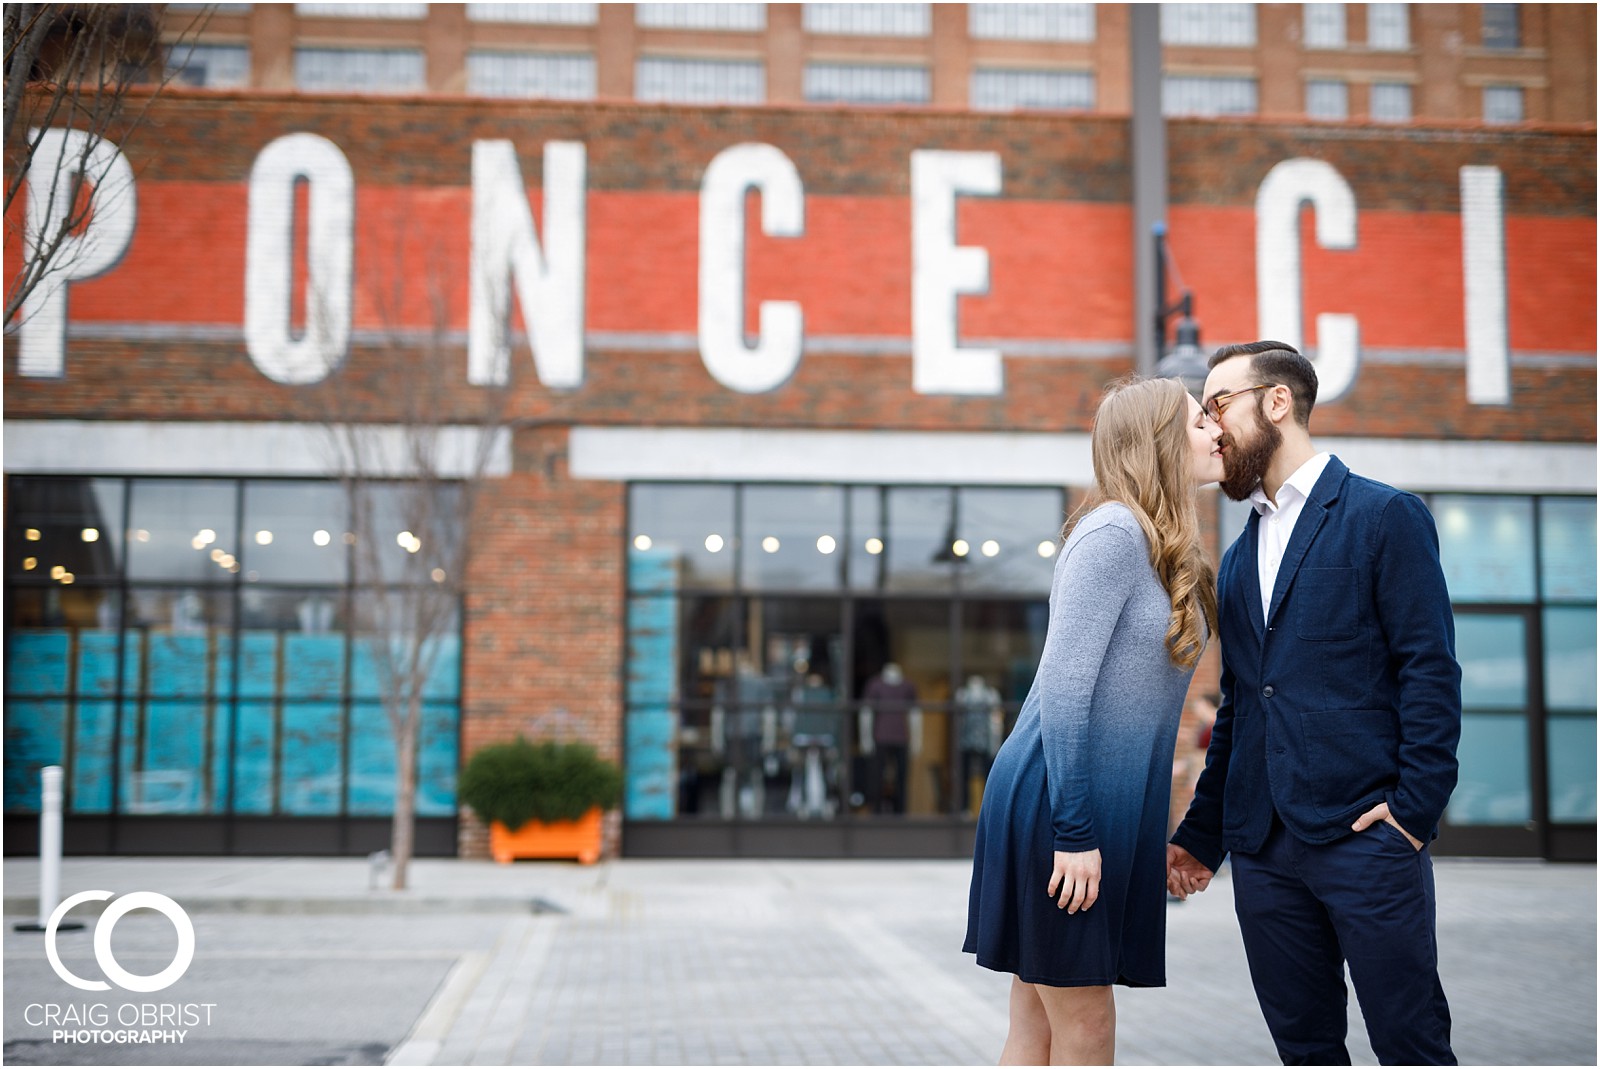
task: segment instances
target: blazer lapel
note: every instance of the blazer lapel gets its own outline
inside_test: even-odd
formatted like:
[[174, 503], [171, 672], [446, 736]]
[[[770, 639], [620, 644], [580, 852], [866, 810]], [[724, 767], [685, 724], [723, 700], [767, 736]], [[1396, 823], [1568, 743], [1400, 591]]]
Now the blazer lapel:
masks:
[[1241, 573], [1238, 583], [1245, 601], [1245, 610], [1259, 644], [1265, 633], [1265, 624], [1262, 613], [1259, 565], [1259, 513], [1252, 508], [1241, 536], [1242, 548], [1240, 567]]
[[1278, 572], [1267, 617], [1268, 624], [1274, 618], [1309, 549], [1326, 519], [1329, 507], [1337, 498], [1349, 469], [1333, 456], [1316, 483], [1297, 520]]

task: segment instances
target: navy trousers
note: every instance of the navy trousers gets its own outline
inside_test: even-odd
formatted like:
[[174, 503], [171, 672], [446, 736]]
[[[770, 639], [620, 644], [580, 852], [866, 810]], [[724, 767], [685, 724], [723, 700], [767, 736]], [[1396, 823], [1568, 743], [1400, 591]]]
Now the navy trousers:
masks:
[[1399, 831], [1384, 821], [1327, 845], [1310, 845], [1295, 838], [1275, 817], [1272, 831], [1259, 853], [1231, 855], [1235, 903], [1255, 991], [1282, 1062], [1287, 1065], [1347, 1065], [1347, 993], [1343, 979], [1346, 961], [1367, 1026], [1371, 1045], [1381, 1064], [1456, 1065], [1450, 1042], [1450, 1012], [1438, 977], [1433, 870], [1429, 850], [1416, 851]]

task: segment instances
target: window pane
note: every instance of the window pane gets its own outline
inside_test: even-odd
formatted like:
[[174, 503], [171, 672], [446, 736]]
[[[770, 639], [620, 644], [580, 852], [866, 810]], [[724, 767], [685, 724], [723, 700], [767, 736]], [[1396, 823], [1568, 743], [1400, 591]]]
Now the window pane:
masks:
[[931, 31], [930, 5], [919, 3], [815, 3], [803, 5], [803, 27], [808, 33], [880, 36], [927, 36]]
[[1345, 5], [1341, 3], [1308, 3], [1303, 5], [1304, 23], [1304, 41], [1307, 48], [1344, 48], [1346, 44], [1346, 28]]
[[237, 738], [233, 779], [233, 812], [245, 814], [270, 814], [274, 812], [275, 781], [274, 768], [279, 725], [276, 711], [272, 702], [241, 701], [238, 705], [237, 720]]
[[[232, 692], [233, 624], [233, 599], [230, 591], [200, 588], [131, 589], [127, 617], [127, 628], [141, 632], [144, 641], [128, 645], [126, 670], [145, 693], [156, 696], [197, 698]], [[142, 650], [143, 665], [136, 664]]]
[[849, 487], [850, 529], [848, 541], [848, 584], [853, 589], [879, 589], [883, 583], [885, 569], [886, 529], [884, 523], [887, 495], [887, 491], [878, 487], [858, 487]]
[[766, 599], [751, 601], [751, 647], [758, 659], [757, 670], [766, 680], [782, 708], [794, 706], [818, 707], [840, 701], [839, 676], [843, 666], [843, 643], [839, 602], [832, 599]]
[[1092, 73], [1083, 72], [1005, 70], [979, 70], [973, 70], [971, 86], [971, 104], [976, 110], [998, 111], [1021, 110], [1088, 110], [1095, 106], [1095, 81]]
[[1542, 498], [1539, 503], [1540, 515], [1540, 561], [1542, 594], [1547, 599], [1594, 601], [1596, 595], [1596, 507], [1594, 498]]
[[1565, 714], [1551, 717], [1547, 724], [1550, 818], [1553, 822], [1593, 824], [1596, 820], [1596, 758], [1597, 736], [1595, 715]]
[[230, 582], [243, 550], [236, 533], [236, 483], [218, 480], [138, 480], [133, 483], [128, 566], [130, 578], [182, 580], [200, 582]]
[[178, 84], [214, 88], [229, 88], [247, 86], [250, 80], [250, 49], [246, 46], [200, 45], [177, 44], [169, 47], [167, 65], [168, 72]]
[[267, 699], [280, 692], [288, 698], [338, 699], [344, 692], [344, 665], [346, 654], [347, 602], [342, 592], [323, 589], [271, 589], [247, 588], [241, 592], [241, 625], [239, 663], [239, 696]]
[[[41, 589], [14, 588], [7, 593], [8, 623], [5, 656], [7, 696], [56, 696], [70, 693], [74, 674], [79, 695], [109, 696], [114, 693], [120, 604], [116, 591], [72, 586]], [[75, 642], [77, 663], [71, 662]]]
[[1386, 83], [1376, 83], [1371, 86], [1370, 105], [1371, 117], [1376, 120], [1395, 122], [1409, 121], [1412, 116], [1412, 89], [1408, 84]]
[[[913, 696], [918, 707], [947, 703], [953, 690], [950, 678], [951, 642], [950, 625], [951, 603], [942, 599], [862, 599], [854, 604], [853, 697], [870, 707], [878, 688], [871, 687], [872, 679], [881, 677], [890, 662], [898, 666], [905, 685], [894, 684], [894, 691]], [[903, 737], [906, 722], [897, 715], [874, 725], [880, 736]], [[905, 703], [897, 701], [896, 709]]]
[[467, 56], [468, 93], [493, 97], [580, 100], [592, 99], [596, 96], [597, 76], [594, 56], [580, 54], [540, 53], [511, 53], [472, 51]]
[[1481, 4], [1483, 39], [1483, 47], [1495, 49], [1516, 49], [1521, 47], [1519, 5], [1513, 3]]
[[760, 61], [731, 61], [646, 57], [638, 60], [636, 71], [636, 98], [642, 101], [677, 103], [760, 103], [765, 100], [765, 67]]
[[466, 5], [468, 19], [472, 21], [594, 25], [597, 21], [597, 4], [591, 3], [470, 3]]
[[1250, 47], [1256, 44], [1255, 8], [1253, 4], [1221, 3], [1197, 3], [1193, 4], [1161, 4], [1161, 40], [1165, 44], [1176, 44]]
[[368, 577], [380, 576], [388, 582], [419, 586], [437, 586], [449, 577], [448, 570], [460, 567], [459, 540], [464, 537], [460, 485], [443, 484], [431, 487], [420, 483], [364, 483], [348, 498], [352, 510], [353, 564], [357, 584], [370, 581]]
[[923, 67], [808, 63], [804, 73], [804, 94], [807, 101], [823, 103], [850, 103], [869, 104], [926, 103], [931, 97], [931, 80], [928, 70]]
[[359, 815], [387, 815], [393, 813], [395, 777], [395, 747], [387, 716], [380, 705], [358, 704], [352, 708], [350, 730], [349, 813]]
[[1505, 601], [1532, 601], [1534, 596], [1532, 531], [1533, 527], [1531, 498], [1453, 495], [1434, 495], [1431, 506], [1437, 522], [1443, 567], [1452, 600], [1459, 602]]
[[844, 536], [843, 493], [838, 487], [796, 485], [775, 487], [748, 487], [743, 491], [741, 548], [743, 585], [755, 589], [837, 589], [840, 584], [841, 540]]
[[416, 788], [416, 812], [418, 816], [454, 817], [457, 811], [457, 770], [459, 766], [459, 704], [427, 704], [422, 709], [419, 740], [419, 764]]
[[635, 18], [637, 25], [652, 28], [755, 31], [765, 29], [765, 4], [753, 3], [643, 3], [635, 5]]
[[958, 535], [968, 548], [963, 558], [962, 585], [965, 590], [1048, 594], [1052, 582], [1058, 536], [1065, 517], [1061, 492], [1056, 490], [1012, 489], [963, 489], [958, 491], [960, 519]]
[[1458, 783], [1447, 808], [1446, 819], [1453, 825], [1524, 825], [1531, 817], [1531, 792], [1528, 776], [1528, 747], [1526, 719], [1523, 715], [1474, 713], [1464, 716], [1458, 754], [1460, 768]]
[[112, 760], [116, 702], [112, 701], [88, 701], [80, 699], [76, 705], [74, 717], [73, 748], [70, 764], [66, 769], [68, 811], [80, 814], [103, 814], [111, 811]]
[[419, 91], [425, 88], [424, 56], [421, 50], [401, 49], [359, 49], [295, 48], [295, 84], [298, 89], [310, 91], [393, 92]]
[[1404, 50], [1410, 48], [1409, 17], [1409, 3], [1377, 3], [1367, 5], [1368, 43], [1371, 48], [1386, 50]]
[[120, 571], [124, 544], [122, 527], [124, 482], [114, 479], [56, 478], [14, 478], [9, 481], [7, 552], [9, 575], [35, 580], [52, 580], [58, 590], [98, 578], [115, 578]]
[[214, 796], [207, 753], [225, 752], [225, 740], [217, 737], [219, 711], [225, 723], [226, 705], [153, 699], [144, 705], [125, 704], [123, 729], [126, 740], [133, 742], [134, 764], [123, 773], [121, 812], [136, 814], [203, 813], [212, 811]]
[[946, 488], [901, 487], [889, 489], [887, 497], [886, 589], [900, 591], [947, 591], [951, 589], [958, 557], [953, 492]]
[[1329, 81], [1310, 81], [1306, 87], [1306, 104], [1308, 116], [1319, 119], [1340, 120], [1348, 118], [1348, 87], [1346, 83]]
[[997, 691], [1001, 700], [1008, 705], [1008, 725], [1030, 690], [1043, 649], [1049, 617], [1047, 601], [994, 601], [972, 600], [963, 602], [960, 653], [962, 677], [968, 683], [975, 676]]
[[1514, 123], [1524, 121], [1524, 95], [1521, 87], [1486, 86], [1483, 91], [1483, 101], [1484, 121], [1490, 123]]
[[1209, 117], [1256, 114], [1257, 108], [1257, 82], [1251, 78], [1166, 76], [1162, 81], [1162, 106], [1164, 115]]
[[[354, 628], [357, 634], [352, 644], [351, 693], [358, 698], [383, 701], [392, 695], [403, 699], [414, 672], [422, 674], [421, 696], [424, 700], [456, 700], [460, 693], [460, 655], [459, 618], [454, 605], [422, 604], [416, 595], [392, 592], [384, 599], [373, 593], [358, 593], [354, 601]], [[437, 596], [428, 590], [423, 597]]]
[[1545, 703], [1548, 710], [1594, 714], [1596, 706], [1597, 651], [1596, 610], [1591, 607], [1548, 607], [1543, 612], [1543, 635], [1545, 654]]
[[752, 689], [755, 670], [746, 645], [741, 602], [731, 598], [685, 598], [682, 604], [681, 695], [685, 702], [733, 705], [742, 699], [741, 694]]
[[9, 813], [38, 813], [41, 808], [41, 771], [45, 766], [62, 764], [64, 749], [64, 727], [67, 721], [66, 699], [43, 701], [6, 701], [4, 711], [5, 738], [4, 782], [5, 786], [5, 810]]
[[386, 19], [421, 19], [426, 15], [427, 3], [296, 3], [296, 13], [302, 16], [321, 17], [340, 17]]
[[1462, 700], [1464, 709], [1522, 709], [1527, 703], [1528, 672], [1524, 622], [1521, 616], [1459, 614], [1455, 617], [1458, 660], [1462, 668]]
[[279, 812], [292, 815], [335, 815], [340, 811], [342, 790], [341, 768], [343, 722], [341, 705], [330, 703], [284, 704], [281, 722], [282, 763], [279, 769]]
[[649, 584], [635, 589], [728, 588], [734, 584], [734, 489], [726, 486], [665, 485], [635, 485], [630, 496], [631, 523], [629, 557], [630, 587], [637, 581]]
[[679, 662], [678, 599], [671, 597], [634, 597], [628, 602], [626, 702], [630, 705], [664, 705], [676, 700]]
[[343, 535], [349, 530], [347, 500], [343, 489], [336, 483], [247, 481], [244, 488], [245, 547], [239, 554], [244, 561], [246, 582], [302, 582], [341, 585], [346, 581], [349, 550]]
[[1088, 42], [1095, 39], [1095, 5], [1088, 3], [1033, 4], [1017, 3], [978, 3], [968, 5], [970, 35], [977, 39], [997, 39]]

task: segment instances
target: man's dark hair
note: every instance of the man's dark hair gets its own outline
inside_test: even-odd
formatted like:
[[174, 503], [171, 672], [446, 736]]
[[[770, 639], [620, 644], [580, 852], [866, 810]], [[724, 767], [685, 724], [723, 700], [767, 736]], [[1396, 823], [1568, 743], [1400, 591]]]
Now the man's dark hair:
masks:
[[1271, 340], [1222, 346], [1213, 353], [1208, 362], [1208, 368], [1214, 368], [1226, 360], [1241, 356], [1250, 356], [1252, 373], [1261, 381], [1284, 385], [1290, 388], [1295, 421], [1303, 427], [1309, 427], [1309, 419], [1317, 397], [1318, 383], [1316, 372], [1309, 360], [1288, 344]]

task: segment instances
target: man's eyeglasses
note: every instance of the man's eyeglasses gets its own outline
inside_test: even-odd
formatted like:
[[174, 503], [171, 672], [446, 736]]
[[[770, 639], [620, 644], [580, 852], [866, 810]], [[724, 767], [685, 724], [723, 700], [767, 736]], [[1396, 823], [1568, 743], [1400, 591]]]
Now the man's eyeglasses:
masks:
[[1243, 395], [1254, 391], [1271, 388], [1279, 384], [1273, 383], [1263, 383], [1244, 389], [1220, 393], [1214, 396], [1203, 404], [1202, 409], [1205, 415], [1212, 420], [1220, 423], [1222, 414], [1232, 401]]

